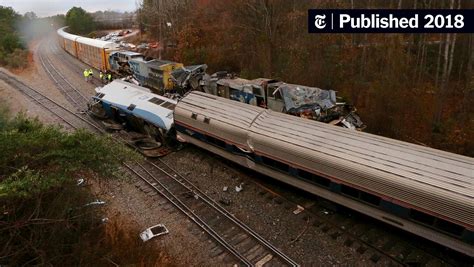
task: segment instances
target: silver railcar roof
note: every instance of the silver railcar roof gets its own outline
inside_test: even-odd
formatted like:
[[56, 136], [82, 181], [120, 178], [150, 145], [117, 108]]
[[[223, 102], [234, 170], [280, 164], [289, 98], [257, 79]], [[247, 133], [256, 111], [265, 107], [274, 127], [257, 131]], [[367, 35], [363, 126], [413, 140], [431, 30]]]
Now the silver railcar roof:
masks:
[[118, 49], [119, 45], [113, 42], [104, 41], [80, 36], [71, 34], [64, 31], [67, 27], [67, 26], [57, 30], [58, 35], [62, 36], [63, 38], [87, 45], [92, 46], [99, 48], [112, 49]]
[[64, 30], [69, 27], [67, 26], [65, 27], [63, 27], [57, 30], [58, 35], [62, 36], [64, 38], [69, 40], [74, 41], [78, 38], [81, 36], [79, 36], [68, 33], [64, 31]]
[[249, 129], [253, 121], [263, 109], [248, 104], [238, 105], [229, 105], [229, 103], [233, 104], [237, 102], [201, 92], [193, 91], [185, 97], [178, 103], [178, 107], [184, 109], [191, 111], [196, 111], [205, 116], [211, 117], [213, 120], [217, 120], [230, 125], [244, 129]]
[[[340, 177], [334, 177], [349, 183], [366, 188], [372, 191], [464, 223], [472, 227], [474, 223], [474, 159], [472, 158], [431, 148], [391, 139], [367, 133], [354, 131], [271, 111], [267, 111], [259, 116], [252, 125], [251, 132], [256, 135], [255, 140], [268, 138], [273, 145], [278, 143], [302, 153], [301, 158], [308, 154], [316, 164], [321, 164], [320, 168], [327, 167], [325, 174], [339, 173]], [[266, 147], [261, 145], [259, 149], [266, 150]], [[285, 155], [292, 154], [286, 149]]]

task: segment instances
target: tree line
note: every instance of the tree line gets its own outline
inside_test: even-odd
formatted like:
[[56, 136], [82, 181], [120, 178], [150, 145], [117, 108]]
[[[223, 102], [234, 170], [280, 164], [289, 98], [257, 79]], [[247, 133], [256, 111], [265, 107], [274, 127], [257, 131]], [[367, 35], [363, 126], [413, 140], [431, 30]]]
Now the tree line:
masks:
[[472, 156], [474, 152], [474, 125], [473, 46], [473, 35], [466, 34], [307, 34], [307, 10], [311, 8], [408, 8], [412, 9], [437, 8], [457, 9], [474, 7], [473, 1], [457, 0], [423, 1], [419, 0], [363, 1], [295, 0], [144, 0], [138, 12], [140, 28], [152, 39], [161, 39], [163, 43], [174, 43], [176, 48], [168, 48], [164, 57], [188, 64], [207, 63], [212, 71], [225, 70], [235, 72], [246, 78], [268, 77], [294, 83], [336, 90], [358, 108], [359, 113], [368, 126], [367, 131], [373, 133]]
[[22, 18], [19, 14], [9, 7], [0, 6], [0, 65], [11, 67], [15, 68], [25, 66], [25, 63], [27, 55], [27, 51], [25, 50], [25, 46], [21, 41], [18, 26]]

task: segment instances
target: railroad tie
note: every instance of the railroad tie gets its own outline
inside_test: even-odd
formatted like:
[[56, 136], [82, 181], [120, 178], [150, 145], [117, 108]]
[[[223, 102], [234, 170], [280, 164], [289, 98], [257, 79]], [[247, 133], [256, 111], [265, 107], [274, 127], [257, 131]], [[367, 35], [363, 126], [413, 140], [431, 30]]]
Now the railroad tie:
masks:
[[261, 267], [265, 264], [271, 260], [272, 260], [273, 256], [274, 255], [268, 254], [260, 260], [254, 265], [257, 267]]

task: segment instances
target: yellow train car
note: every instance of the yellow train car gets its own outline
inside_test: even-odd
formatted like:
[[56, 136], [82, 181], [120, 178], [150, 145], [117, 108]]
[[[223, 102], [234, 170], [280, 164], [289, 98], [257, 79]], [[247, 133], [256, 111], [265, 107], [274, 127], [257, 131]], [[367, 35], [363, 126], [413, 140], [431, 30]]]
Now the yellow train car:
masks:
[[165, 60], [161, 60], [155, 59], [149, 61], [145, 61], [142, 59], [131, 59], [128, 63], [133, 73], [134, 78], [137, 79], [141, 86], [146, 86], [152, 88], [159, 93], [163, 93], [174, 88], [174, 84], [171, 78], [171, 72], [179, 68], [183, 67], [183, 64], [181, 63]]
[[111, 52], [118, 50], [118, 45], [112, 42], [109, 42], [82, 37], [80, 37], [76, 39], [77, 51], [77, 58], [89, 65], [99, 70], [105, 71], [110, 69], [109, 61], [108, 59]]
[[159, 68], [162, 72], [164, 86], [165, 90], [170, 90], [174, 88], [174, 84], [171, 78], [171, 72], [178, 68], [181, 68], [185, 66], [181, 63], [173, 62], [169, 61], [165, 61]]
[[113, 42], [110, 42], [93, 39], [70, 34], [63, 30], [68, 27], [63, 27], [57, 31], [60, 46], [70, 54], [92, 67], [99, 70], [104, 71], [110, 70], [109, 60], [108, 60], [110, 53], [119, 50], [119, 45]]
[[77, 49], [76, 40], [81, 37], [79, 36], [71, 34], [70, 34], [64, 31], [64, 28], [62, 28], [57, 31], [60, 46], [67, 52], [72, 55], [72, 56], [77, 57]]
[[149, 61], [145, 61], [142, 59], [132, 59], [128, 62], [134, 74], [134, 78], [138, 80], [141, 85], [149, 87], [160, 93], [164, 93], [165, 91], [170, 90], [174, 88], [174, 84], [171, 78], [171, 72], [179, 68], [183, 67], [183, 64], [181, 63], [171, 61], [154, 59]]

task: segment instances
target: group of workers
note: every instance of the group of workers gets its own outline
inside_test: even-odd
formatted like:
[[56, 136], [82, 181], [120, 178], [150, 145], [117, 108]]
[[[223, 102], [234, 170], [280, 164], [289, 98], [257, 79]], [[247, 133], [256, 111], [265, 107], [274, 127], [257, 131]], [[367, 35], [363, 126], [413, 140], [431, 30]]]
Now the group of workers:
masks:
[[[112, 74], [109, 72], [103, 73], [101, 70], [99, 73], [99, 77], [101, 81], [103, 84], [108, 83], [110, 83], [112, 80]], [[83, 73], [84, 77], [86, 82], [92, 82], [93, 74], [94, 74], [92, 69], [85, 69]]]

